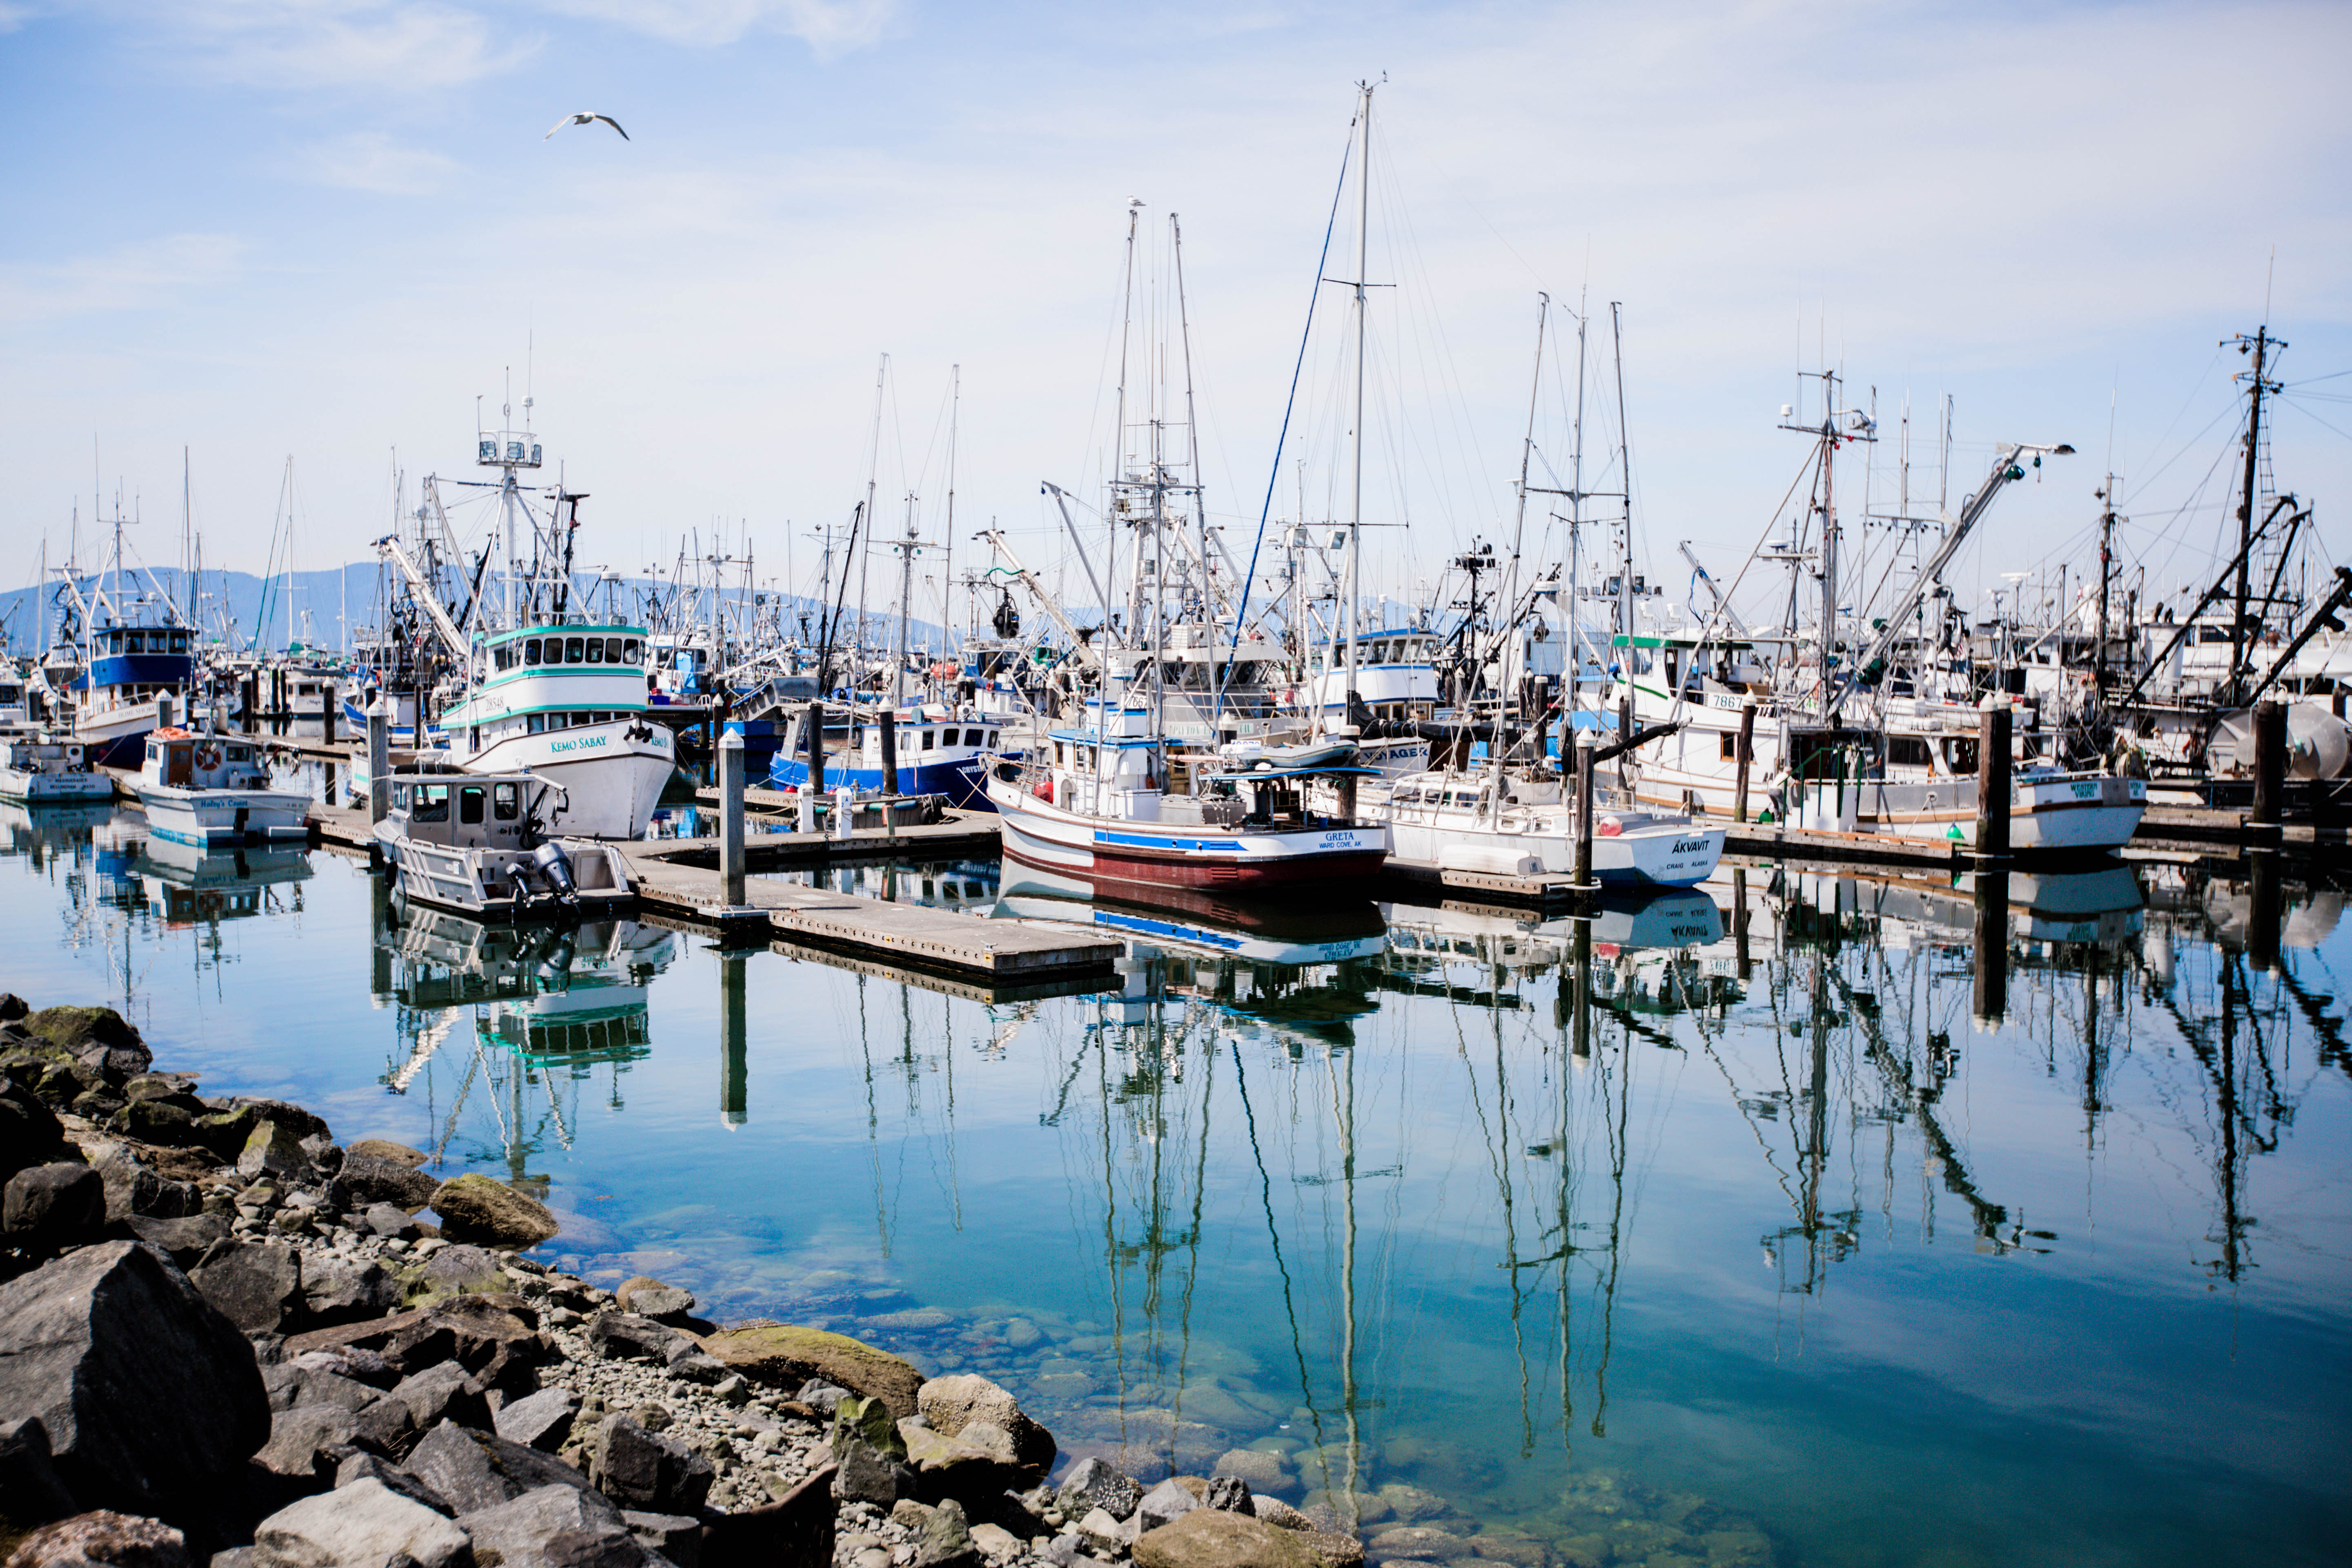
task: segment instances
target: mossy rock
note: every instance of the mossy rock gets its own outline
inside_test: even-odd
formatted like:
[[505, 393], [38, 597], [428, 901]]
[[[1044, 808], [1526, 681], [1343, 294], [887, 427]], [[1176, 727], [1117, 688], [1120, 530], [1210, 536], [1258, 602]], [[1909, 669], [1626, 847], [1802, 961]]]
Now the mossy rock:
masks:
[[439, 1216], [443, 1234], [454, 1240], [519, 1248], [535, 1246], [558, 1235], [559, 1224], [544, 1205], [510, 1185], [478, 1173], [468, 1173], [442, 1184], [434, 1193], [430, 1205]]
[[704, 1351], [753, 1382], [777, 1387], [796, 1386], [812, 1379], [822, 1379], [864, 1397], [882, 1399], [895, 1419], [915, 1415], [923, 1374], [903, 1359], [845, 1335], [801, 1326], [770, 1322], [730, 1329], [705, 1338]]

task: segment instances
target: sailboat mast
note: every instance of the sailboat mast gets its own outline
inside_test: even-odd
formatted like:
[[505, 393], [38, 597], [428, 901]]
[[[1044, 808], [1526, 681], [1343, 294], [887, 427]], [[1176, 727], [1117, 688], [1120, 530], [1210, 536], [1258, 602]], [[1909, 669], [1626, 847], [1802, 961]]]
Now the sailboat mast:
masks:
[[[1574, 705], [1576, 679], [1581, 668], [1581, 656], [1576, 649], [1580, 619], [1580, 575], [1582, 478], [1587, 367], [1586, 351], [1589, 322], [1585, 298], [1580, 292], [1578, 317], [1578, 384], [1571, 462], [1570, 537], [1569, 605], [1567, 632], [1570, 658], [1568, 700], [1571, 709]], [[1564, 747], [1570, 739], [1564, 731], [1562, 742]]]
[[[1531, 379], [1529, 410], [1523, 447], [1521, 469], [1517, 485], [1517, 505], [1511, 556], [1507, 573], [1505, 603], [1511, 613], [1517, 610], [1517, 576], [1524, 542], [1524, 530], [1535, 422], [1541, 384], [1541, 369], [1549, 305], [1549, 294], [1539, 290], [1538, 332]], [[1496, 774], [1499, 778], [1505, 750], [1498, 727], [1492, 752]], [[1504, 660], [1504, 671], [1507, 675], [1512, 660]], [[1516, 622], [1509, 631], [1515, 638], [1518, 636]], [[1522, 713], [1522, 722], [1528, 721], [1531, 716]], [[1500, 791], [1495, 795], [1499, 810]], [[1498, 702], [1497, 717], [1499, 721], [1501, 706]], [[1498, 628], [1498, 643], [1502, 634]]]
[[[2234, 591], [2234, 615], [2231, 626], [2231, 664], [2229, 685], [2233, 700], [2240, 685], [2248, 643], [2246, 619], [2251, 594], [2251, 556], [2253, 534], [2252, 514], [2256, 497], [2263, 395], [2267, 389], [2265, 373], [2269, 347], [2285, 346], [2268, 337], [2265, 324], [2250, 340], [2242, 336], [2238, 340], [2242, 353], [2252, 343], [2253, 359], [2250, 393], [2250, 415], [2245, 444], [2245, 456], [2237, 517], [2240, 526]], [[2265, 603], [2263, 612], [2267, 618], [2270, 606]]]
[[1357, 689], [1356, 602], [1359, 593], [1364, 437], [1363, 427], [1366, 374], [1368, 237], [1373, 83], [1361, 83], [1360, 131], [1362, 139], [1359, 179], [1360, 203], [1357, 264], [1354, 283], [1356, 341], [1351, 498], [1351, 510], [1341, 626], [1345, 640], [1346, 675], [1341, 695], [1344, 721], [1348, 696]]
[[[1127, 479], [1127, 393], [1136, 243], [1141, 202], [1138, 198], [1129, 203], [1129, 230], [1125, 251], [1122, 290], [1122, 316], [1118, 383], [1116, 395], [1113, 447], [1112, 505], [1107, 521], [1108, 542], [1103, 592], [1106, 599], [1118, 591], [1116, 566], [1119, 511], [1118, 486]], [[1101, 609], [1107, 626], [1111, 616], [1111, 607], [1107, 602]], [[1129, 609], [1130, 630], [1136, 611], [1131, 598]]]
[[857, 615], [851, 642], [852, 652], [851, 699], [855, 701], [861, 673], [858, 653], [866, 635], [867, 607], [866, 572], [876, 516], [875, 508], [878, 473], [878, 458], [888, 353], [882, 353], [877, 369], [877, 397], [869, 458], [869, 482], [864, 514], [866, 530], [866, 542], [857, 554]]
[[952, 562], [953, 556], [956, 446], [960, 411], [960, 365], [951, 365], [950, 416], [947, 459], [947, 492], [945, 512], [945, 555], [941, 576], [941, 629], [947, 654], [951, 657], [957, 653], [957, 639], [953, 623], [951, 597], [953, 587]]

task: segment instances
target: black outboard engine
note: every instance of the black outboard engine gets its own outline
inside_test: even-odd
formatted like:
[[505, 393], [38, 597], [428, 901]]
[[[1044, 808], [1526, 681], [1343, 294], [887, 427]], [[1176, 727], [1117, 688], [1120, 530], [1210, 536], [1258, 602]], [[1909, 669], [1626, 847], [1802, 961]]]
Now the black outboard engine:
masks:
[[576, 883], [572, 868], [567, 854], [560, 845], [551, 841], [539, 846], [532, 853], [532, 866], [553, 889], [557, 898], [565, 904], [576, 903]]

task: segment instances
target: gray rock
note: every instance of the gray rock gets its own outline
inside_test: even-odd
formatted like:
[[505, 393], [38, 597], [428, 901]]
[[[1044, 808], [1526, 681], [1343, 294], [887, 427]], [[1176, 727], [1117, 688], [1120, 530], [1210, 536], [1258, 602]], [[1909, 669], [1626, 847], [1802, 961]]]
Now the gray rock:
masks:
[[232, 1238], [217, 1244], [188, 1272], [188, 1279], [213, 1307], [245, 1333], [278, 1331], [290, 1305], [300, 1298], [300, 1268], [298, 1255], [290, 1246], [247, 1242]]
[[126, 1222], [135, 1237], [152, 1245], [172, 1257], [184, 1268], [190, 1268], [213, 1246], [229, 1236], [228, 1220], [221, 1215], [196, 1213], [180, 1218], [132, 1215]]
[[704, 1352], [698, 1342], [682, 1334], [664, 1356], [664, 1364], [671, 1375], [684, 1381], [714, 1387], [735, 1374], [728, 1365]]
[[1115, 1518], [1103, 1508], [1097, 1507], [1087, 1511], [1077, 1522], [1076, 1532], [1103, 1553], [1115, 1556], [1123, 1555], [1130, 1549], [1138, 1535], [1136, 1521], [1133, 1518], [1123, 1521]]
[[40, 1163], [65, 1152], [62, 1128], [54, 1111], [31, 1092], [19, 1087], [12, 1080], [0, 1076], [0, 1182], [28, 1165]]
[[0, 1203], [0, 1228], [13, 1247], [42, 1256], [93, 1238], [106, 1224], [106, 1188], [100, 1174], [86, 1164], [58, 1162], [28, 1167], [8, 1178]]
[[1474, 1554], [1469, 1542], [1453, 1533], [1427, 1527], [1408, 1525], [1390, 1528], [1373, 1535], [1366, 1544], [1367, 1561], [1374, 1563], [1396, 1561], [1450, 1562]]
[[1365, 1546], [1352, 1532], [1311, 1529], [1298, 1535], [1299, 1540], [1318, 1561], [1322, 1568], [1360, 1568], [1365, 1561]]
[[255, 1457], [255, 1462], [277, 1475], [305, 1482], [325, 1482], [332, 1477], [343, 1453], [360, 1435], [357, 1419], [352, 1411], [331, 1405], [312, 1405], [279, 1411], [273, 1418], [269, 1438]]
[[316, 1171], [301, 1144], [301, 1134], [285, 1121], [268, 1119], [257, 1124], [236, 1161], [237, 1172], [250, 1181], [268, 1177], [284, 1183], [307, 1182], [315, 1178]]
[[57, 1521], [26, 1534], [8, 1561], [11, 1568], [95, 1568], [102, 1563], [112, 1568], [194, 1568], [182, 1531], [156, 1519], [98, 1510]]
[[402, 1373], [375, 1350], [354, 1345], [339, 1345], [329, 1348], [312, 1349], [296, 1354], [286, 1365], [312, 1374], [329, 1374], [381, 1391], [399, 1382]]
[[478, 1562], [495, 1552], [500, 1568], [645, 1568], [648, 1561], [645, 1548], [635, 1539], [621, 1510], [594, 1491], [557, 1485], [533, 1489], [496, 1506], [458, 1515], [457, 1523], [471, 1536]]
[[716, 1477], [711, 1461], [676, 1440], [649, 1431], [627, 1415], [614, 1414], [602, 1424], [592, 1480], [596, 1488], [621, 1506], [654, 1512], [692, 1511], [701, 1507]]
[[473, 1246], [452, 1245], [439, 1248], [405, 1279], [406, 1294], [411, 1302], [424, 1302], [468, 1294], [504, 1291], [512, 1284], [502, 1269], [498, 1257]]
[[833, 1413], [839, 1400], [851, 1394], [851, 1391], [835, 1384], [819, 1379], [810, 1381], [803, 1385], [796, 1397], [800, 1403], [829, 1415]]
[[372, 1235], [387, 1238], [415, 1239], [421, 1233], [415, 1220], [408, 1212], [393, 1204], [381, 1202], [370, 1205], [360, 1217], [364, 1229]]
[[586, 1489], [589, 1479], [568, 1464], [523, 1446], [445, 1423], [429, 1431], [406, 1458], [404, 1467], [449, 1500], [460, 1517], [499, 1505], [541, 1489], [558, 1486]]
[[0, 1422], [0, 1516], [21, 1526], [43, 1523], [74, 1514], [77, 1506], [52, 1465], [46, 1429], [37, 1417]]
[[973, 1542], [961, 1506], [952, 1498], [942, 1500], [919, 1531], [914, 1559], [915, 1568], [976, 1568], [982, 1557]]
[[202, 1194], [191, 1182], [167, 1181], [134, 1152], [130, 1145], [112, 1140], [84, 1140], [81, 1150], [105, 1184], [108, 1222], [122, 1221], [136, 1214], [163, 1218], [184, 1217], [202, 1211]]
[[881, 1509], [890, 1509], [913, 1484], [913, 1472], [871, 1444], [859, 1439], [835, 1437], [832, 1449], [835, 1468], [834, 1490], [845, 1502], [866, 1502]]
[[677, 1568], [698, 1568], [703, 1524], [698, 1517], [623, 1510], [623, 1518], [633, 1537], [644, 1547], [663, 1556]]
[[961, 1436], [969, 1424], [983, 1421], [1010, 1436], [1014, 1462], [1042, 1470], [1052, 1464], [1057, 1448], [1049, 1432], [1025, 1414], [1009, 1393], [985, 1377], [969, 1373], [930, 1379], [918, 1391], [917, 1408], [934, 1430], [950, 1437]]
[[601, 1314], [590, 1321], [584, 1335], [590, 1347], [597, 1355], [609, 1360], [645, 1360], [667, 1363], [673, 1353], [682, 1355], [698, 1348], [691, 1337], [676, 1329], [635, 1313], [618, 1311]]
[[1308, 1531], [1316, 1529], [1316, 1523], [1299, 1510], [1273, 1497], [1253, 1492], [1254, 1516], [1276, 1527], [1299, 1531]]
[[404, 1406], [415, 1431], [426, 1431], [445, 1420], [467, 1427], [489, 1427], [493, 1422], [480, 1385], [470, 1378], [460, 1364], [445, 1361], [408, 1375], [382, 1396], [382, 1400]]
[[1202, 1505], [1189, 1489], [1172, 1479], [1161, 1482], [1145, 1494], [1138, 1507], [1137, 1517], [1140, 1530], [1147, 1531], [1165, 1525]]
[[1446, 1516], [1454, 1511], [1451, 1505], [1441, 1496], [1424, 1489], [1402, 1482], [1391, 1482], [1378, 1489], [1381, 1496], [1391, 1505], [1399, 1520], [1408, 1523], [1423, 1522]]
[[1209, 1479], [1202, 1500], [1210, 1508], [1255, 1518], [1256, 1511], [1248, 1484], [1236, 1476], [1219, 1475]]
[[1086, 1543], [1083, 1538], [1073, 1532], [1066, 1532], [1054, 1535], [1043, 1553], [1045, 1560], [1059, 1568], [1077, 1568]]
[[386, 1487], [380, 1479], [367, 1477], [343, 1488], [301, 1500], [263, 1521], [255, 1532], [254, 1547], [261, 1568], [320, 1568], [365, 1565], [377, 1568], [404, 1558], [423, 1568], [462, 1568], [471, 1546], [467, 1531], [436, 1511]]
[[369, 1152], [370, 1141], [363, 1141], [345, 1152], [342, 1163], [328, 1189], [331, 1202], [342, 1210], [371, 1210], [377, 1205], [389, 1205], [409, 1215], [430, 1204], [439, 1181], [405, 1162]]
[[300, 1311], [306, 1327], [331, 1326], [381, 1317], [395, 1310], [400, 1302], [397, 1286], [379, 1263], [372, 1261], [344, 1258], [315, 1252], [303, 1257], [300, 1271]]
[[1213, 1468], [1211, 1474], [1239, 1477], [1255, 1493], [1288, 1491], [1293, 1484], [1291, 1474], [1280, 1455], [1253, 1449], [1236, 1448], [1219, 1456]]
[[1056, 1495], [1057, 1507], [1066, 1517], [1080, 1518], [1091, 1509], [1099, 1508], [1115, 1520], [1132, 1516], [1144, 1495], [1144, 1488], [1103, 1458], [1090, 1457], [1078, 1461], [1067, 1473]]
[[432, 1206], [441, 1219], [443, 1234], [455, 1240], [520, 1248], [532, 1247], [555, 1236], [560, 1226], [544, 1205], [511, 1185], [478, 1173], [467, 1173], [443, 1184], [432, 1195]]
[[338, 1490], [371, 1478], [394, 1491], [446, 1516], [454, 1517], [455, 1510], [446, 1498], [413, 1472], [370, 1453], [354, 1453], [344, 1458], [337, 1468], [333, 1485]]
[[569, 1435], [581, 1404], [578, 1394], [563, 1387], [551, 1387], [502, 1405], [494, 1415], [495, 1431], [503, 1439], [550, 1453], [561, 1447]]
[[45, 1431], [56, 1474], [80, 1507], [150, 1512], [169, 1502], [199, 1495], [236, 1473], [269, 1436], [270, 1413], [252, 1346], [163, 1255], [141, 1242], [114, 1241], [85, 1247], [0, 1286], [0, 1376], [12, 1418], [37, 1417]]
[[648, 1277], [639, 1276], [625, 1281], [615, 1292], [616, 1301], [622, 1310], [662, 1321], [671, 1321], [691, 1313], [698, 1303], [691, 1293]]

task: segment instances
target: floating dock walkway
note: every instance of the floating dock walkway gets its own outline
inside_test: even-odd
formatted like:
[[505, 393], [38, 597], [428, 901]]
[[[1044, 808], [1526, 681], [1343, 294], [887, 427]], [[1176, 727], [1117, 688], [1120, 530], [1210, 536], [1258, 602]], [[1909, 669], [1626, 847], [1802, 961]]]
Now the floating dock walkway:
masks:
[[[742, 906], [725, 905], [716, 840], [685, 839], [619, 845], [636, 886], [639, 909], [660, 923], [716, 932], [730, 942], [821, 951], [979, 982], [988, 994], [1007, 1000], [1006, 988], [1093, 989], [1091, 983], [1109, 977], [1124, 945], [1051, 925], [1015, 919], [988, 919], [785, 882], [747, 878]], [[994, 854], [996, 837], [992, 817], [975, 826], [968, 814], [952, 814], [949, 821], [922, 826], [860, 831], [848, 840], [800, 834], [747, 835], [747, 860], [753, 868], [908, 856]], [[322, 844], [349, 853], [368, 854], [374, 839], [364, 810], [313, 805], [310, 815]]]

